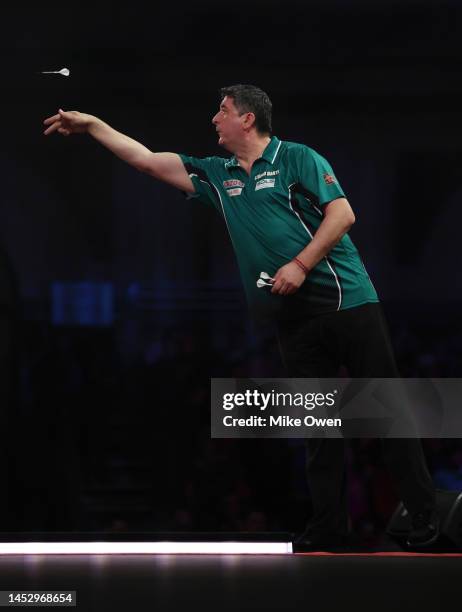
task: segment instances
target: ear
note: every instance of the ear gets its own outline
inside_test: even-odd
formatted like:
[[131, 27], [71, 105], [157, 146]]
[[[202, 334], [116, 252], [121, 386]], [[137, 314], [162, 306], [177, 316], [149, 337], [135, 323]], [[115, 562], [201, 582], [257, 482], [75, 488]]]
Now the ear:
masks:
[[255, 118], [256, 120], [254, 113], [250, 112], [246, 112], [248, 113], [245, 113], [243, 125], [244, 129], [249, 130], [255, 125]]

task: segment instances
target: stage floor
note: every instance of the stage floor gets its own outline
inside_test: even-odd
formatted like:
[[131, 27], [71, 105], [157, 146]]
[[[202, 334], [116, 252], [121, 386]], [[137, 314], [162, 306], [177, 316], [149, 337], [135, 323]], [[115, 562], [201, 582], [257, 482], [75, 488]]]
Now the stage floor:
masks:
[[129, 612], [158, 611], [215, 610], [219, 612], [269, 610], [335, 610], [349, 606], [355, 610], [386, 610], [390, 612], [396, 610], [451, 609], [461, 596], [462, 555], [415, 555], [402, 553], [366, 554], [319, 554], [262, 555], [71, 555], [0, 557], [0, 590], [77, 591], [77, 610], [87, 612], [120, 611]]

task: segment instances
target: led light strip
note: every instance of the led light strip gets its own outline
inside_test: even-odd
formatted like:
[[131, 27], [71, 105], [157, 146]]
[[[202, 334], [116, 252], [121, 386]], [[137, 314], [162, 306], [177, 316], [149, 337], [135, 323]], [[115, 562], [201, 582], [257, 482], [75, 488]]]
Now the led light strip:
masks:
[[65, 554], [91, 555], [96, 554], [224, 554], [292, 554], [292, 542], [276, 542], [17, 542], [15, 543], [0, 543], [0, 555], [42, 555]]

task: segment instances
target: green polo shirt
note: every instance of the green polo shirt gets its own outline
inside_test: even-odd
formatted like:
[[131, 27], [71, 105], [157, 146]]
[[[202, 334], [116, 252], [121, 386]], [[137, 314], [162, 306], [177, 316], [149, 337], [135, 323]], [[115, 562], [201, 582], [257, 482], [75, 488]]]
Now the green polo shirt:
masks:
[[193, 197], [211, 206], [224, 218], [237, 258], [244, 286], [250, 307], [258, 315], [275, 314], [288, 300], [308, 314], [317, 314], [354, 307], [369, 302], [377, 302], [378, 298], [357, 250], [346, 233], [339, 242], [313, 269], [297, 292], [291, 296], [279, 296], [271, 293], [269, 287], [258, 288], [256, 284], [262, 270], [273, 277], [277, 270], [298, 255], [311, 240], [323, 218], [323, 207], [331, 201], [344, 195], [329, 163], [319, 154], [305, 145], [281, 140], [273, 136], [261, 157], [254, 162], [249, 176], [234, 156], [229, 159], [217, 157], [200, 158], [180, 155], [195, 188]]

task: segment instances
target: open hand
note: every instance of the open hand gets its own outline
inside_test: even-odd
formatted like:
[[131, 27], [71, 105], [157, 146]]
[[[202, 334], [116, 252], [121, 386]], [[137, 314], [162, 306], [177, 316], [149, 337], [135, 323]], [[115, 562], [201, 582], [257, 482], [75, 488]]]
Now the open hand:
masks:
[[69, 136], [71, 134], [87, 132], [89, 126], [93, 118], [91, 115], [86, 114], [75, 111], [68, 111], [66, 112], [60, 109], [57, 114], [44, 120], [44, 125], [49, 126], [44, 132], [44, 135], [48, 135], [56, 131], [65, 136]]

